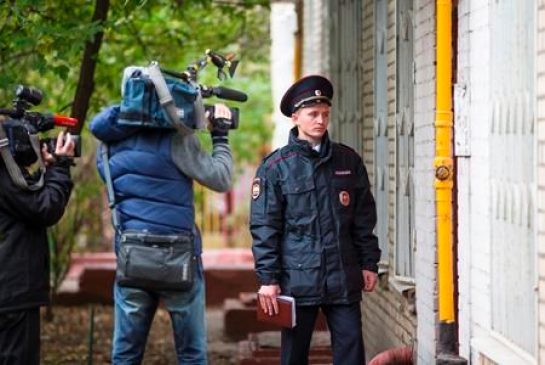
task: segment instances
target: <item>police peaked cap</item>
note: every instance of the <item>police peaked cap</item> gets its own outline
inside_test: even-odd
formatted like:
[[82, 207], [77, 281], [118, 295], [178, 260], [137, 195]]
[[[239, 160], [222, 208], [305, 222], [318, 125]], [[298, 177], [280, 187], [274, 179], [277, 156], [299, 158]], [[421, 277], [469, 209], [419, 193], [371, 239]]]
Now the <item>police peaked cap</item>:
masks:
[[302, 78], [292, 85], [286, 92], [282, 98], [280, 105], [281, 112], [286, 116], [291, 117], [292, 114], [300, 108], [314, 104], [324, 103], [331, 106], [331, 100], [333, 96], [333, 87], [330, 81], [325, 77], [317, 75], [311, 75]]

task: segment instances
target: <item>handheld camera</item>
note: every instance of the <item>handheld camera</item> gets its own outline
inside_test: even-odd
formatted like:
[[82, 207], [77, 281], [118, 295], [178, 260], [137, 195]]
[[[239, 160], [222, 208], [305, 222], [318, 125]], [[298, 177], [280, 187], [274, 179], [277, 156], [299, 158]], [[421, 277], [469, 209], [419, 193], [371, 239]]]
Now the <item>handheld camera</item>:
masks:
[[[15, 92], [15, 98], [13, 101], [13, 108], [9, 109], [0, 109], [0, 115], [4, 115], [8, 117], [0, 126], [3, 127], [9, 143], [10, 151], [16, 163], [21, 166], [29, 166], [36, 162], [39, 157], [35, 147], [32, 143], [32, 139], [39, 133], [48, 131], [56, 127], [73, 127], [78, 123], [77, 119], [50, 113], [44, 113], [27, 111], [32, 107], [39, 105], [43, 99], [43, 95], [41, 91], [35, 88], [21, 85], [17, 85]], [[40, 140], [40, 146], [46, 144], [50, 153], [55, 152], [56, 138], [46, 138]], [[79, 136], [73, 136], [75, 143], [75, 157], [81, 157], [81, 145]]]

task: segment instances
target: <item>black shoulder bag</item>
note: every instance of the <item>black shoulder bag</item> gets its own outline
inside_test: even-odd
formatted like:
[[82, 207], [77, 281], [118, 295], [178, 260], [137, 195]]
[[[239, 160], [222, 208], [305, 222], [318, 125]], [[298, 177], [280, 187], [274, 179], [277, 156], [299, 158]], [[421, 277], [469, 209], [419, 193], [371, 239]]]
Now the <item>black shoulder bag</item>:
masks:
[[120, 286], [132, 287], [150, 290], [161, 290], [184, 291], [190, 290], [193, 286], [196, 268], [196, 257], [194, 251], [194, 237], [192, 233], [183, 234], [161, 235], [140, 231], [123, 230], [119, 221], [115, 204], [115, 196], [109, 164], [109, 149], [107, 143], [101, 143], [101, 151], [104, 167], [104, 172], [108, 193], [109, 206], [111, 210], [112, 220], [116, 233], [120, 237], [117, 258], [116, 280]]

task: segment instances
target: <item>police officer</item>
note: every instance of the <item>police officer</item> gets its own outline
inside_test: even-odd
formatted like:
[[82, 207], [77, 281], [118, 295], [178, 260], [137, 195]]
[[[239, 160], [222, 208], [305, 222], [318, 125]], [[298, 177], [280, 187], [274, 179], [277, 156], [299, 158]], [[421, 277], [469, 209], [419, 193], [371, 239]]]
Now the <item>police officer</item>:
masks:
[[259, 283], [259, 304], [269, 316], [278, 313], [276, 298], [279, 294], [294, 296], [296, 303], [296, 326], [290, 329], [284, 328], [281, 335], [281, 364], [307, 364], [311, 338], [319, 308], [324, 313], [331, 333], [334, 364], [362, 365], [365, 359], [364, 354], [360, 303], [363, 291], [371, 292], [377, 283], [377, 266], [380, 256], [377, 237], [372, 233], [376, 223], [376, 211], [366, 169], [360, 156], [352, 149], [329, 139], [327, 129], [329, 121], [333, 87], [329, 80], [321, 76], [313, 75], [301, 79], [289, 88], [281, 100], [280, 108], [283, 114], [291, 118], [295, 126], [290, 132], [289, 143], [266, 157], [260, 166], [252, 185], [251, 219], [250, 226], [253, 239], [252, 249]]

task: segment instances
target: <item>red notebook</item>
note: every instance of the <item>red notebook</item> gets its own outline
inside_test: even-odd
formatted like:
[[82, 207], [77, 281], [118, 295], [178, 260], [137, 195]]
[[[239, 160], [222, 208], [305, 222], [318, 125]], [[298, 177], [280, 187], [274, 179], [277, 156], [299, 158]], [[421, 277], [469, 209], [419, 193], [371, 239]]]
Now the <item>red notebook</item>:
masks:
[[273, 315], [265, 314], [258, 300], [257, 305], [257, 320], [269, 323], [283, 327], [291, 328], [295, 327], [296, 323], [295, 298], [288, 296], [277, 296], [277, 301], [279, 309], [279, 314]]

